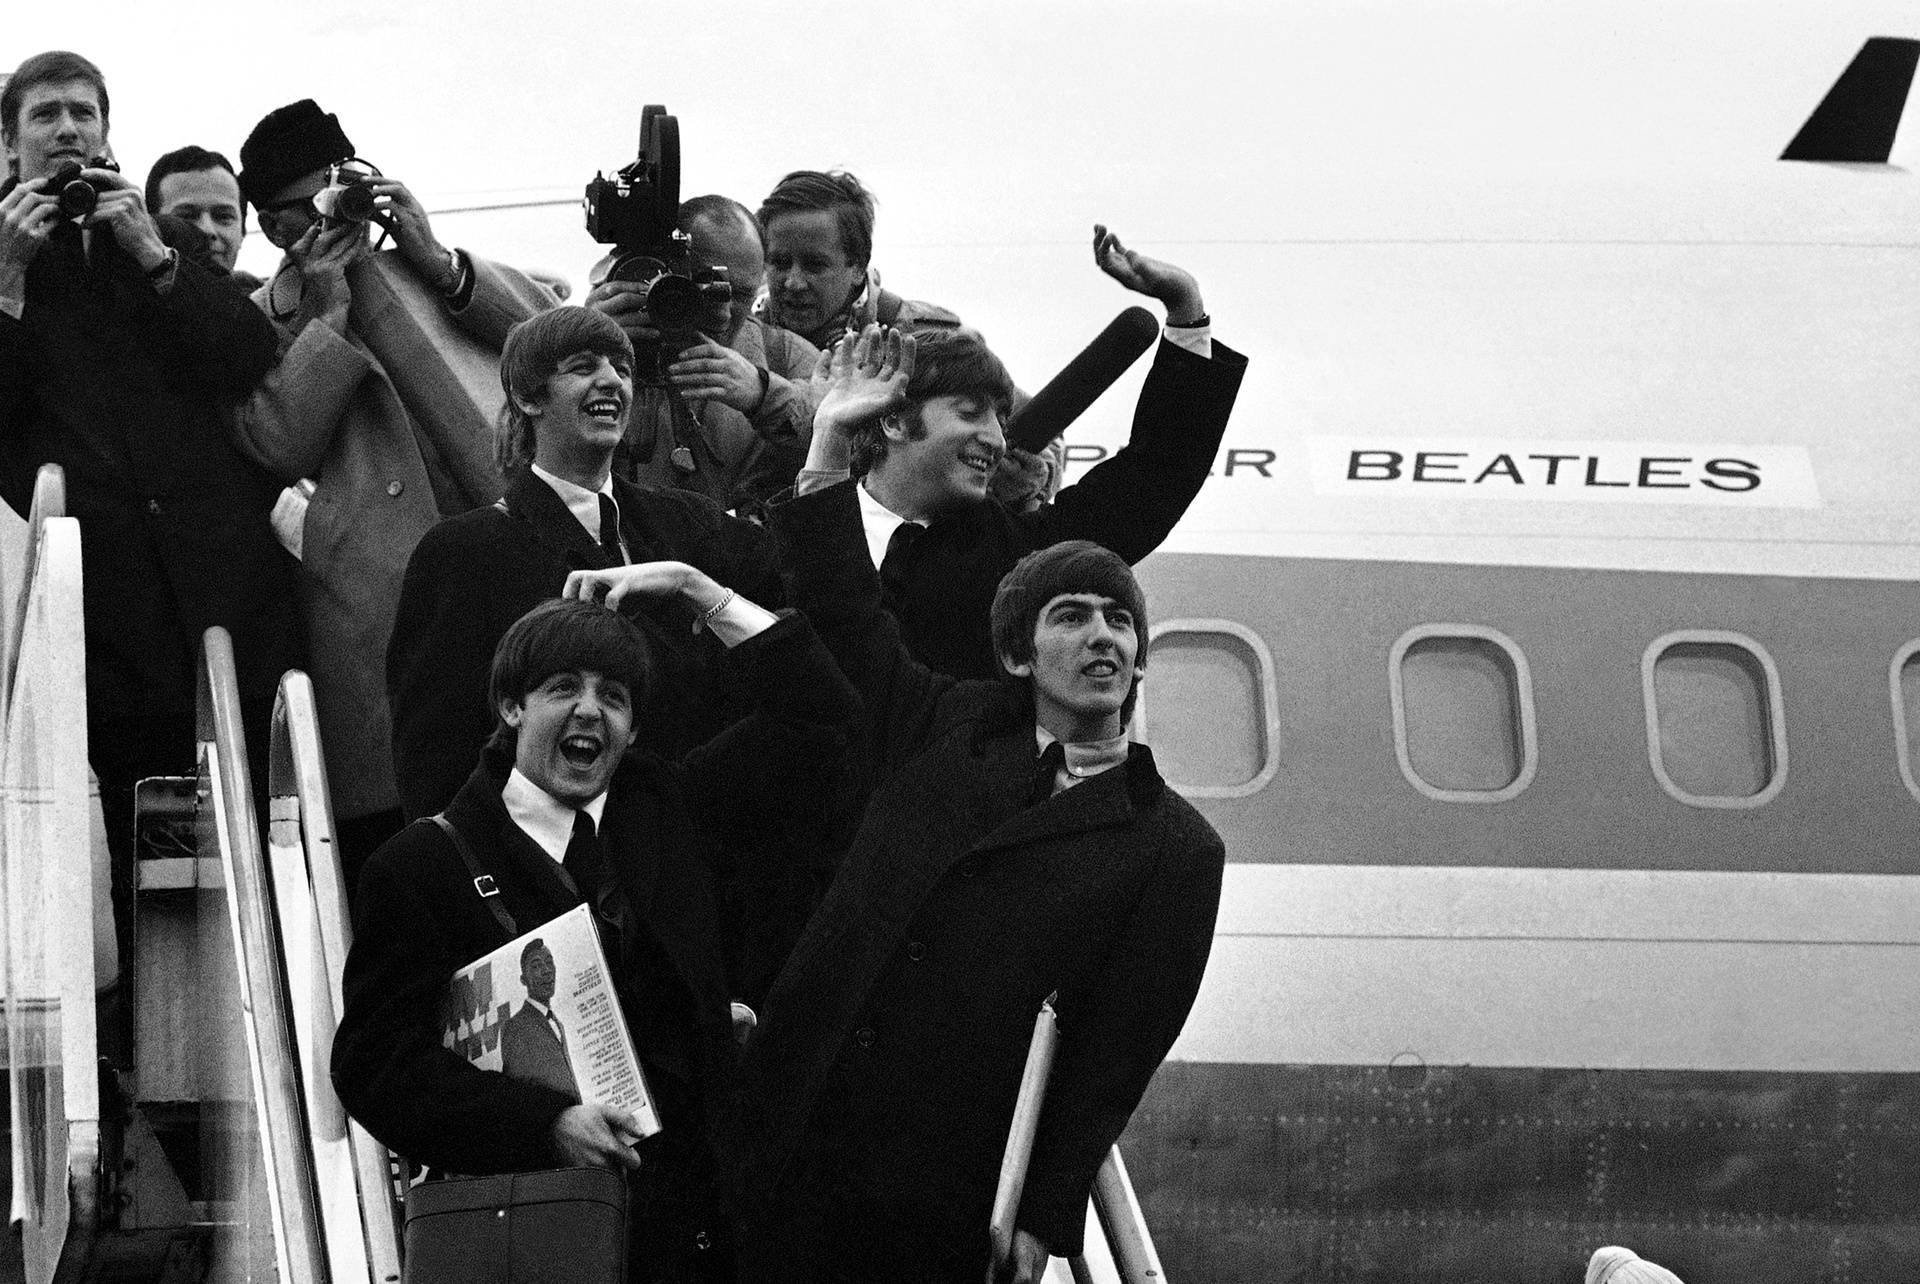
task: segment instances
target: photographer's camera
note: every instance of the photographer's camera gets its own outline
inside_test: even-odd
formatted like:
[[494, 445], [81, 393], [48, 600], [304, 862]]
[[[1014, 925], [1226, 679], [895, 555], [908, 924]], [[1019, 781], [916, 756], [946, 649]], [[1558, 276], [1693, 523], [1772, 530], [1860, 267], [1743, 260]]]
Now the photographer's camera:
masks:
[[[94, 212], [101, 194], [111, 189], [109, 185], [84, 176], [82, 165], [70, 161], [62, 164], [52, 174], [43, 190], [56, 198], [62, 217], [73, 220], [83, 219]], [[117, 164], [107, 157], [95, 157], [89, 164], [88, 168], [118, 170]]]
[[677, 120], [657, 104], [643, 108], [639, 156], [610, 178], [598, 173], [585, 189], [586, 230], [595, 241], [615, 246], [605, 280], [643, 285], [642, 305], [663, 339], [653, 352], [637, 352], [637, 377], [647, 382], [664, 382], [664, 365], [671, 356], [693, 343], [703, 324], [724, 310], [731, 293], [723, 271], [693, 258], [690, 238], [678, 228], [680, 155]]
[[312, 204], [315, 211], [328, 226], [370, 222], [376, 213], [376, 196], [370, 184], [380, 171], [364, 162], [350, 159], [330, 166], [328, 170], [328, 184], [312, 196]]

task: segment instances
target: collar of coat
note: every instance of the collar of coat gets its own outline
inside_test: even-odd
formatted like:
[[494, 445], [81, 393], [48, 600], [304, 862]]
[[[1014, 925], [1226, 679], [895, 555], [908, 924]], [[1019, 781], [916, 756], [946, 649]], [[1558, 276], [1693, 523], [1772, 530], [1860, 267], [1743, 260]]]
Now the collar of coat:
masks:
[[[557, 914], [580, 902], [579, 895], [545, 851], [513, 824], [501, 795], [514, 761], [511, 749], [490, 743], [482, 750], [480, 761], [445, 813], [483, 854], [487, 849], [479, 846], [480, 834], [505, 830], [520, 840], [503, 843], [498, 847], [513, 871], [494, 870], [496, 877], [514, 877], [534, 889], [540, 902]], [[615, 770], [602, 820], [603, 830], [620, 819], [620, 812], [632, 804], [633, 789], [644, 773], [642, 765], [629, 756]], [[644, 913], [650, 899], [657, 870], [655, 861], [620, 861], [615, 868], [630, 905]], [[521, 930], [528, 930], [535, 925], [522, 923]]]
[[[1036, 717], [1029, 683], [1009, 678], [964, 684], [981, 688], [984, 697], [980, 701], [971, 734], [971, 751], [978, 757], [991, 751], [1010, 752], [994, 743], [1011, 736], [1028, 769], [1021, 778], [1022, 788], [1031, 788], [1031, 768], [1036, 740]], [[1134, 806], [1151, 806], [1167, 787], [1147, 746], [1129, 742], [1126, 757], [1126, 791]], [[1079, 792], [1099, 777], [1093, 777], [1059, 796]]]

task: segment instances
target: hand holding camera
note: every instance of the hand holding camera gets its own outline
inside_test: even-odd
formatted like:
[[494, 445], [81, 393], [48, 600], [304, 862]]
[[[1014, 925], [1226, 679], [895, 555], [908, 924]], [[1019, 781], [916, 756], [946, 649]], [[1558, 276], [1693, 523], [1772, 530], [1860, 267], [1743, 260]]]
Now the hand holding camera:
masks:
[[377, 167], [354, 156], [329, 167], [327, 184], [311, 198], [314, 212], [319, 216], [322, 237], [335, 230], [350, 231], [353, 237], [364, 242], [366, 224], [376, 224], [393, 237], [397, 248], [421, 278], [450, 294], [458, 282], [458, 271], [448, 250], [435, 238], [426, 209], [402, 181], [383, 174]]
[[392, 233], [397, 247], [421, 278], [437, 287], [443, 293], [451, 293], [457, 283], [458, 269], [454, 267], [449, 251], [434, 235], [426, 208], [400, 180], [378, 175], [370, 183], [376, 218], [384, 217], [384, 224]]
[[47, 180], [43, 178], [19, 184], [0, 201], [0, 297], [16, 300], [24, 300], [24, 273], [63, 217], [57, 199], [46, 193]]
[[643, 107], [639, 156], [610, 178], [598, 173], [585, 189], [586, 230], [595, 241], [614, 246], [604, 276], [585, 302], [621, 322], [636, 344], [636, 381], [657, 386], [668, 382], [666, 366], [681, 350], [697, 342], [703, 326], [721, 324], [731, 293], [723, 271], [693, 258], [690, 237], [678, 228], [680, 155], [677, 119], [656, 104]]
[[[82, 169], [64, 166], [54, 177], [56, 196], [66, 217], [77, 217], [89, 228], [107, 227], [144, 272], [159, 266], [169, 255], [152, 215], [147, 211], [143, 190], [119, 173], [112, 161], [97, 157], [94, 164]], [[83, 192], [91, 192], [90, 206]], [[82, 208], [80, 215], [70, 212]]]
[[372, 251], [363, 225], [356, 223], [333, 225], [316, 221], [289, 250], [303, 281], [298, 311], [292, 325], [296, 334], [308, 321], [319, 320], [343, 336], [347, 330], [351, 293], [347, 277], [349, 270]]
[[761, 370], [746, 357], [708, 338], [704, 339], [681, 352], [668, 368], [670, 382], [684, 399], [690, 402], [717, 401], [744, 414], [750, 414], [759, 407], [766, 389]]
[[661, 342], [661, 331], [654, 324], [646, 306], [648, 287], [644, 282], [607, 279], [594, 285], [583, 301], [584, 305], [608, 316], [620, 324], [638, 350], [644, 347], [656, 347]]

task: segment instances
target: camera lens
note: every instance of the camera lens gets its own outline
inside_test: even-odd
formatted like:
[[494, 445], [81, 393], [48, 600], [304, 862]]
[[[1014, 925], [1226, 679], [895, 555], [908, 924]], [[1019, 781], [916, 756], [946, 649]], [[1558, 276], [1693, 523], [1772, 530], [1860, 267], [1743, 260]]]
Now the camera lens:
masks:
[[359, 222], [369, 221], [375, 213], [375, 195], [371, 187], [356, 183], [341, 190], [336, 203], [334, 217], [344, 220]]
[[683, 332], [696, 330], [705, 313], [705, 301], [701, 289], [687, 277], [678, 275], [661, 275], [648, 288], [645, 305], [649, 315], [661, 330]]
[[98, 202], [98, 193], [91, 183], [82, 176], [82, 167], [69, 161], [57, 169], [44, 190], [56, 197], [59, 209], [64, 217], [74, 219], [85, 217], [94, 211]]

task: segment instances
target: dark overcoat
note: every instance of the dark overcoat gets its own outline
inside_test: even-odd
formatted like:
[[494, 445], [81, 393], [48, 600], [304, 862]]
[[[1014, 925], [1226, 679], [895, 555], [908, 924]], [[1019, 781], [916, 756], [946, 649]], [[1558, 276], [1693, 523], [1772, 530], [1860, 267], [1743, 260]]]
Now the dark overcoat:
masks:
[[[63, 224], [28, 267], [23, 317], [0, 314], [0, 494], [23, 517], [30, 507], [35, 472], [47, 462], [65, 471], [68, 515], [79, 518], [82, 542], [88, 695], [94, 717], [145, 714], [191, 718], [199, 640], [208, 625], [222, 624], [233, 636], [242, 701], [269, 705], [283, 669], [300, 662], [291, 560], [274, 538], [268, 519], [279, 485], [237, 451], [229, 438], [232, 409], [272, 366], [278, 349], [272, 324], [231, 284], [183, 256], [168, 292], [160, 295], [107, 229], [98, 229], [84, 252], [79, 228]], [[162, 233], [176, 240], [176, 220], [161, 219]]]
[[1043, 1000], [1057, 989], [1062, 1038], [1018, 1221], [1063, 1255], [1078, 1250], [1091, 1180], [1186, 1019], [1209, 953], [1224, 861], [1222, 841], [1198, 813], [1164, 784], [1146, 747], [1134, 745], [1127, 762], [1029, 808], [1037, 743], [1031, 701], [1020, 684], [953, 681], [910, 658], [880, 600], [850, 483], [777, 505], [772, 517], [792, 600], [810, 615], [865, 701], [880, 783], [841, 870], [773, 988], [748, 1058], [759, 1145], [751, 1179], [757, 1211], [750, 1256], [761, 1279], [869, 1278], [978, 1280], [985, 1263], [987, 1220], [1035, 1017]]
[[[859, 704], [803, 618], [791, 615], [733, 650], [742, 682], [755, 696], [756, 714], [675, 762], [636, 752], [617, 771], [600, 826], [620, 888], [643, 930], [620, 933], [610, 958], [624, 1011], [660, 1107], [664, 1131], [645, 1143], [635, 1209], [658, 1209], [653, 1219], [680, 1250], [711, 1224], [718, 1171], [729, 1153], [735, 1050], [714, 888], [718, 868], [751, 832], [816, 825], [826, 792], [818, 785], [845, 753]], [[509, 940], [479, 896], [455, 849], [435, 825], [416, 822], [370, 858], [355, 901], [354, 939], [344, 971], [345, 1010], [333, 1045], [333, 1080], [348, 1111], [390, 1149], [434, 1168], [473, 1174], [551, 1167], [551, 1124], [573, 1101], [553, 1088], [479, 1070], [440, 1044], [440, 1005], [453, 972]], [[491, 746], [445, 814], [470, 841], [521, 933], [581, 903], [550, 857], [511, 821], [500, 795], [512, 763], [506, 750]]]

